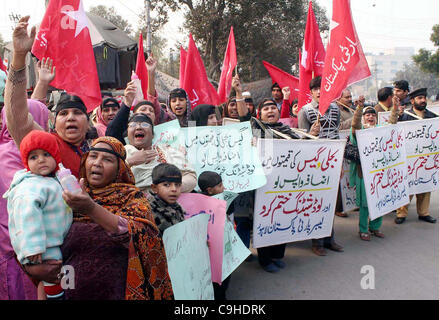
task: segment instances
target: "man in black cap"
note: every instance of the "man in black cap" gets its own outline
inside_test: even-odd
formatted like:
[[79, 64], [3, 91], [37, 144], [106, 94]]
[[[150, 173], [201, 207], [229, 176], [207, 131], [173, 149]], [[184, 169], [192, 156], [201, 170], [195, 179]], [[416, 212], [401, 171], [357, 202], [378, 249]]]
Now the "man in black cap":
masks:
[[[409, 97], [411, 102], [412, 108], [400, 116], [398, 121], [407, 121], [416, 120], [419, 118], [423, 119], [434, 118], [438, 116], [426, 109], [427, 105], [427, 88], [421, 88], [410, 92]], [[419, 220], [422, 220], [431, 223], [436, 223], [436, 219], [435, 219], [429, 215], [430, 198], [431, 192], [416, 194], [417, 210]], [[408, 214], [408, 204], [407, 206], [402, 207], [397, 210], [397, 216], [395, 220], [395, 224], [400, 224], [404, 222]], [[412, 199], [413, 195], [411, 195], [410, 200]], [[409, 115], [413, 114], [414, 116]]]
[[409, 96], [409, 83], [405, 80], [399, 80], [394, 82], [394, 87], [393, 92], [396, 97], [400, 100], [400, 105], [406, 108], [406, 109], [411, 107], [411, 104]]

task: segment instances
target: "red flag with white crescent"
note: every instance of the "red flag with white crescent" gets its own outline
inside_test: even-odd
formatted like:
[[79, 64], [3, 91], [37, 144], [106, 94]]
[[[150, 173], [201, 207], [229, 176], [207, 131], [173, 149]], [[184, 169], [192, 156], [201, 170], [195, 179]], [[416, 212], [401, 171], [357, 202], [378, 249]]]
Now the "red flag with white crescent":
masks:
[[333, 0], [333, 15], [330, 30], [330, 39], [326, 54], [324, 69], [322, 75], [322, 79], [320, 93], [319, 110], [320, 114], [324, 114], [327, 110], [331, 102], [338, 98], [346, 87], [356, 82], [363, 80], [371, 75], [367, 62], [354, 26], [349, 0]]
[[190, 35], [189, 44], [187, 52], [186, 65], [185, 67], [183, 88], [188, 94], [192, 109], [201, 104], [219, 105], [219, 98], [216, 90], [209, 81], [207, 75], [202, 59], [196, 46], [191, 34]]

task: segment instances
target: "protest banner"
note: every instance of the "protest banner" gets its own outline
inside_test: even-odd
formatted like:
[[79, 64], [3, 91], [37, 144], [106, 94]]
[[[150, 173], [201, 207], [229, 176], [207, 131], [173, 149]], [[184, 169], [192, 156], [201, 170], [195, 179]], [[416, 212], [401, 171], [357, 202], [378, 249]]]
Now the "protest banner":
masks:
[[439, 163], [439, 118], [402, 122], [397, 125], [402, 126], [405, 134], [405, 146], [407, 158], [408, 182], [409, 194], [416, 194], [434, 191], [439, 189], [439, 179], [438, 175]]
[[409, 203], [409, 191], [407, 177], [407, 162], [403, 127], [398, 125], [385, 125], [387, 126], [361, 130], [357, 130], [356, 133], [366, 193], [370, 219], [373, 220], [397, 209]]
[[197, 127], [181, 128], [183, 141], [182, 144], [186, 147], [188, 160], [193, 165], [198, 176], [205, 171], [213, 171], [218, 173], [221, 177], [226, 191], [237, 193], [256, 189], [262, 186], [266, 183], [266, 179], [257, 152], [256, 148], [251, 145], [253, 136], [250, 122], [244, 122], [223, 127]]
[[181, 134], [179, 122], [177, 119], [155, 126], [154, 127], [154, 135], [152, 141], [152, 146], [168, 147], [172, 147], [180, 150], [185, 148], [180, 144], [180, 136]]
[[345, 140], [293, 140], [259, 139], [258, 148], [264, 170], [267, 177], [267, 184], [256, 191], [253, 232], [253, 247], [257, 248], [284, 243], [325, 237], [331, 235], [345, 144]]
[[249, 249], [245, 246], [239, 236], [235, 230], [233, 225], [231, 221], [226, 221], [225, 225], [224, 234], [223, 262], [222, 267], [222, 281], [228, 277], [251, 253]]
[[391, 115], [391, 111], [387, 111], [389, 112], [378, 112], [378, 125], [380, 126], [385, 125], [389, 123], [390, 115]]
[[[347, 159], [343, 159], [342, 172], [340, 180], [340, 189], [342, 200], [343, 212], [351, 211], [358, 208], [356, 204], [356, 185], [351, 186], [349, 182], [350, 174], [350, 163]], [[349, 136], [351, 130], [340, 130], [339, 133], [340, 139], [347, 139]]]
[[206, 241], [208, 225], [210, 216], [206, 214], [201, 214], [197, 216], [170, 227], [165, 230], [163, 236], [163, 241], [165, 249], [169, 273], [174, 294], [175, 300], [214, 300], [214, 296], [213, 287], [211, 279], [211, 271], [209, 253]]
[[224, 227], [226, 219], [226, 201], [217, 199], [197, 193], [184, 193], [179, 197], [178, 202], [185, 211], [185, 220], [200, 214], [206, 214], [210, 215], [206, 242], [209, 239], [209, 248], [212, 276], [212, 282], [222, 283], [222, 266], [223, 258], [224, 236]]

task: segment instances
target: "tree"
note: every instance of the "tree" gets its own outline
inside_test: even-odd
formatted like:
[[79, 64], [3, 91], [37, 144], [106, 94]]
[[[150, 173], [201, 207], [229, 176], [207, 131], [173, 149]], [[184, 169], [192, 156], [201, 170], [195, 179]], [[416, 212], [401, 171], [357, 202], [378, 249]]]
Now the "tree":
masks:
[[[419, 53], [412, 58], [418, 66], [424, 71], [428, 73], [432, 73], [439, 76], [439, 49], [434, 52], [424, 49], [420, 49]], [[433, 31], [431, 35], [430, 39], [437, 48], [439, 45], [439, 24], [433, 26]]]
[[129, 22], [121, 17], [122, 16], [118, 15], [114, 7], [109, 8], [103, 5], [98, 5], [98, 6], [90, 8], [90, 13], [101, 17], [109, 21], [126, 33], [130, 35], [133, 33], [133, 28]]
[[428, 92], [430, 96], [438, 94], [439, 84], [439, 77], [431, 73], [424, 72], [417, 64], [413, 63], [409, 65], [405, 65], [403, 70], [399, 71], [395, 74], [394, 81], [403, 79], [408, 81], [411, 88], [415, 89], [416, 88], [428, 88]]
[[[238, 58], [238, 65], [241, 70], [240, 74], [244, 81], [253, 81], [269, 76], [262, 64], [262, 60], [266, 60], [275, 65], [289, 72], [294, 64], [298, 62], [298, 50], [302, 45], [308, 5], [308, 0], [260, 0], [256, 1], [246, 0], [164, 0], [156, 2], [173, 10], [180, 7], [187, 10], [185, 16], [186, 21], [184, 25], [185, 29], [192, 33], [207, 66], [207, 72], [210, 79], [219, 80], [223, 56], [227, 43], [230, 26], [234, 27]], [[321, 31], [327, 30], [329, 23], [324, 10], [316, 4], [314, 6], [316, 17]]]

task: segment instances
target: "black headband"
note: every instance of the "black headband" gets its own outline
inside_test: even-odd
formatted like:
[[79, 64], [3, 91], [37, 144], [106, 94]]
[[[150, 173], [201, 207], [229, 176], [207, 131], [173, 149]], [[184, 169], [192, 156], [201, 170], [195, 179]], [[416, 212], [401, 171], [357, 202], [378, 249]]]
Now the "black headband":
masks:
[[116, 156], [124, 161], [125, 161], [126, 157], [127, 156], [123, 157], [118, 153], [112, 150], [104, 148], [100, 148], [90, 147], [89, 151], [96, 151], [109, 153]]
[[163, 182], [169, 182], [182, 183], [182, 177], [172, 176], [166, 177], [168, 176], [162, 176], [158, 178], [154, 180], [153, 179], [153, 184], [157, 185]]
[[150, 117], [143, 113], [135, 113], [137, 114], [133, 114], [133, 115], [129, 120], [128, 122], [145, 122], [149, 123], [153, 128], [153, 123]]
[[363, 115], [370, 113], [377, 115], [376, 114], [376, 110], [372, 107], [368, 106], [370, 107], [366, 107], [363, 111]]
[[85, 106], [82, 102], [78, 101], [67, 101], [65, 102], [57, 105], [55, 110], [56, 116], [57, 116], [60, 111], [66, 109], [74, 108], [78, 109], [84, 113], [86, 116], [87, 114], [87, 110]]
[[106, 107], [115, 107], [120, 108], [119, 102], [116, 99], [112, 98], [107, 98], [103, 101], [101, 109], [102, 107], [102, 109]]
[[270, 103], [263, 103], [261, 107], [262, 108], [267, 106], [271, 106], [272, 105], [277, 107], [278, 106], [274, 103], [270, 101]]

